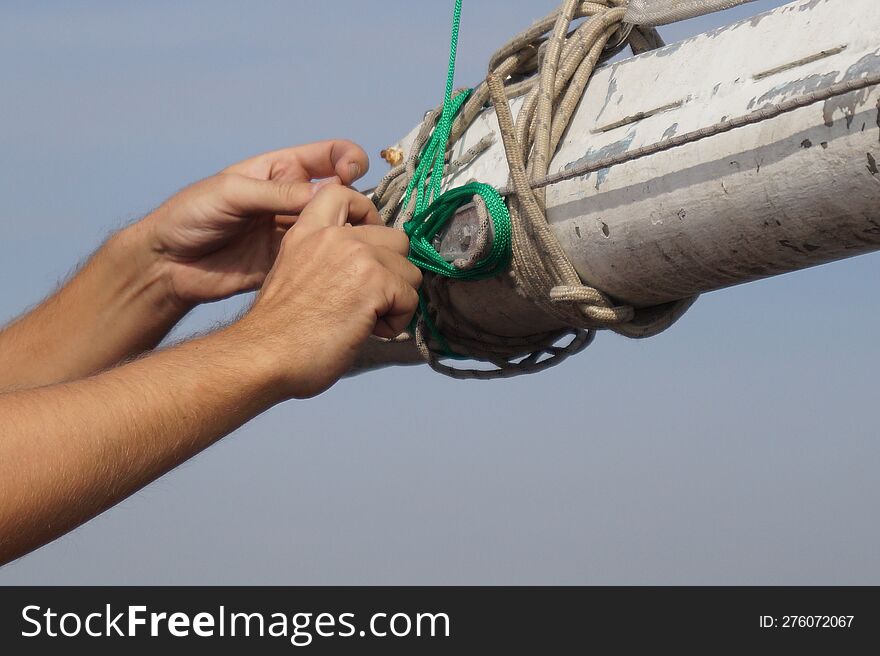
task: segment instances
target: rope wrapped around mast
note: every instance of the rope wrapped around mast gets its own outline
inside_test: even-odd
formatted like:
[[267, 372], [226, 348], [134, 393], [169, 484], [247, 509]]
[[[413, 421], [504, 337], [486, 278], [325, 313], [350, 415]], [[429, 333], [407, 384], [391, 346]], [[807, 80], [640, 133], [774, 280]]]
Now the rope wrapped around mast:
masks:
[[645, 26], [659, 26], [681, 21], [728, 9], [755, 1], [756, 0], [630, 0], [624, 20], [629, 23]]
[[[547, 175], [553, 157], [597, 64], [613, 50], [630, 42], [637, 51], [663, 43], [652, 29], [634, 29], [624, 23], [627, 0], [566, 0], [561, 7], [503, 46], [490, 61], [488, 79], [467, 94], [451, 94], [447, 84], [447, 103], [426, 116], [406, 162], [392, 170], [377, 187], [374, 197], [386, 223], [412, 234], [439, 186], [449, 149], [480, 114], [490, 99], [494, 103], [510, 168], [508, 205], [512, 235], [512, 261], [508, 272], [521, 295], [569, 328], [522, 337], [488, 334], [449, 304], [449, 277], [427, 268], [422, 293], [422, 308], [412, 332], [397, 339], [414, 339], [425, 360], [437, 371], [458, 378], [497, 378], [535, 372], [556, 364], [592, 343], [596, 329], [608, 329], [632, 338], [653, 336], [669, 327], [692, 305], [694, 298], [643, 310], [619, 304], [600, 290], [583, 283], [546, 221], [544, 189], [533, 189], [530, 183]], [[491, 362], [496, 368], [488, 371], [459, 369], [440, 362], [447, 356]], [[451, 167], [463, 168], [492, 144], [482, 142]], [[515, 122], [508, 107], [508, 96], [526, 95]], [[437, 159], [437, 131], [441, 133], [441, 166], [430, 170], [423, 158]], [[478, 195], [473, 197], [478, 212], [485, 218], [486, 201]], [[411, 193], [421, 185], [428, 190], [425, 196]], [[450, 112], [450, 99], [455, 105], [454, 119]], [[453, 59], [457, 32], [454, 28]], [[569, 344], [558, 345], [570, 336]]]

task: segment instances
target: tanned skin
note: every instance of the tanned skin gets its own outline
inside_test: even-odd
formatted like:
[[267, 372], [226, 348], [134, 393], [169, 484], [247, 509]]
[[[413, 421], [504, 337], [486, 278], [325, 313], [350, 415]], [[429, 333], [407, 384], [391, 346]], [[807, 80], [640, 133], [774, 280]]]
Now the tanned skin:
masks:
[[[331, 386], [351, 367], [362, 345], [371, 336], [392, 337], [405, 330], [418, 304], [419, 270], [407, 261], [408, 242], [404, 234], [382, 226], [373, 203], [348, 187], [369, 168], [365, 151], [348, 141], [331, 141], [271, 152], [235, 165], [178, 193], [147, 217], [110, 238], [66, 285], [29, 313], [0, 331], [0, 564], [8, 562], [60, 536], [120, 501], [277, 403], [316, 396]], [[194, 305], [260, 289], [255, 305], [238, 321], [215, 332], [166, 349], [154, 350], [168, 332]]]

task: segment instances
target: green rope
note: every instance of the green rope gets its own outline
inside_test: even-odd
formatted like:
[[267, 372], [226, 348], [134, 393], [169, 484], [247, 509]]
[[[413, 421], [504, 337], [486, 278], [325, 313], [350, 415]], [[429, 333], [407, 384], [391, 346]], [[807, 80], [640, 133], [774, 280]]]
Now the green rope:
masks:
[[[458, 280], [480, 280], [495, 277], [507, 268], [511, 259], [511, 225], [509, 212], [503, 199], [496, 189], [486, 184], [475, 182], [440, 193], [449, 138], [456, 115], [473, 90], [469, 89], [453, 95], [453, 89], [462, 4], [462, 0], [455, 0], [453, 19], [449, 66], [442, 112], [431, 136], [419, 156], [419, 161], [414, 175], [407, 187], [402, 207], [407, 208], [415, 191], [414, 217], [403, 226], [410, 239], [410, 260], [421, 269], [441, 276]], [[443, 258], [433, 245], [434, 238], [451, 219], [459, 208], [471, 202], [476, 194], [484, 200], [493, 225], [494, 237], [490, 252], [470, 269], [461, 270]], [[424, 295], [420, 290], [420, 313], [447, 357], [461, 357], [451, 351], [447, 343], [429, 316]]]
[[[442, 195], [429, 207], [403, 227], [410, 238], [410, 260], [421, 269], [449, 278], [461, 280], [479, 280], [494, 277], [509, 265], [511, 254], [511, 227], [509, 214], [503, 199], [493, 187], [483, 183], [475, 182], [450, 190]], [[488, 254], [467, 270], [459, 269], [441, 257], [433, 245], [434, 238], [460, 207], [470, 202], [476, 194], [483, 198], [495, 228], [493, 243]]]

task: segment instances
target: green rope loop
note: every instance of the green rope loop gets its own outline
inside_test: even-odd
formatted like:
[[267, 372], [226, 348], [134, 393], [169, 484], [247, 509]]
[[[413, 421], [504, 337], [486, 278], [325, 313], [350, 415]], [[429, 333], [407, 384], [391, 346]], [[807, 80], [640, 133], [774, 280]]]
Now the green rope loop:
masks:
[[[421, 269], [449, 278], [460, 280], [480, 280], [497, 276], [508, 266], [511, 256], [511, 229], [510, 216], [504, 200], [494, 188], [484, 183], [474, 182], [446, 192], [427, 208], [404, 225], [404, 229], [410, 238], [410, 260]], [[433, 246], [433, 239], [460, 207], [469, 203], [478, 195], [483, 199], [489, 214], [493, 221], [494, 236], [489, 253], [467, 270], [459, 269], [443, 258]]]
[[[473, 90], [469, 89], [453, 95], [456, 59], [461, 16], [462, 0], [456, 0], [454, 8], [449, 66], [442, 112], [430, 138], [419, 155], [419, 161], [414, 175], [408, 184], [402, 206], [406, 210], [415, 191], [414, 217], [403, 226], [410, 239], [410, 260], [421, 269], [444, 277], [459, 280], [481, 280], [497, 276], [509, 266], [512, 251], [511, 240], [512, 233], [510, 215], [504, 200], [495, 188], [483, 183], [473, 182], [440, 194], [448, 143], [455, 117]], [[461, 270], [443, 258], [433, 245], [433, 240], [444, 226], [450, 221], [460, 207], [472, 201], [476, 194], [484, 200], [493, 225], [492, 245], [489, 253], [470, 269]], [[420, 291], [420, 313], [429, 329], [447, 357], [462, 357], [452, 351], [428, 314], [426, 296]]]

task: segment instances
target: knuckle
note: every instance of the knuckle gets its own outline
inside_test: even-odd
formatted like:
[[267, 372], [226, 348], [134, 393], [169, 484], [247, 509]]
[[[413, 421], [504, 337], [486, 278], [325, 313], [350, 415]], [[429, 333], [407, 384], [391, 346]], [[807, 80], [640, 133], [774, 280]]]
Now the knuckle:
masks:
[[283, 203], [291, 206], [295, 206], [301, 203], [303, 192], [303, 184], [295, 183], [276, 183], [276, 192]]
[[365, 248], [366, 244], [356, 239], [352, 239], [350, 228], [338, 225], [329, 227], [327, 229], [334, 240], [346, 245], [346, 247], [353, 250], [353, 252], [357, 252]]
[[359, 254], [359, 258], [360, 265], [368, 281], [372, 281], [376, 283], [380, 286], [384, 285], [385, 278], [389, 275], [388, 271], [379, 260], [377, 260], [373, 252], [369, 247], [365, 247]]
[[285, 183], [276, 183], [273, 184], [273, 188], [279, 200], [283, 203], [289, 203], [296, 197], [296, 190], [293, 185]]
[[412, 312], [418, 307], [420, 299], [418, 292], [414, 289], [410, 288], [406, 297], [407, 311]]
[[212, 178], [213, 186], [213, 190], [222, 196], [226, 197], [234, 193], [239, 185], [239, 180], [237, 174], [227, 173], [221, 173], [216, 175]]
[[280, 244], [279, 248], [283, 251], [288, 251], [294, 247], [296, 243], [296, 229], [291, 229], [286, 232], [282, 238]]
[[316, 198], [320, 196], [324, 199], [337, 200], [345, 198], [350, 189], [338, 184], [329, 184], [320, 188], [316, 194]]
[[321, 246], [329, 246], [340, 242], [342, 236], [339, 232], [339, 228], [335, 226], [326, 226], [328, 227], [323, 227], [316, 231], [313, 237]]
[[410, 247], [410, 240], [408, 236], [403, 232], [395, 229], [391, 229], [395, 233], [393, 238], [395, 247], [402, 252], [408, 252]]

